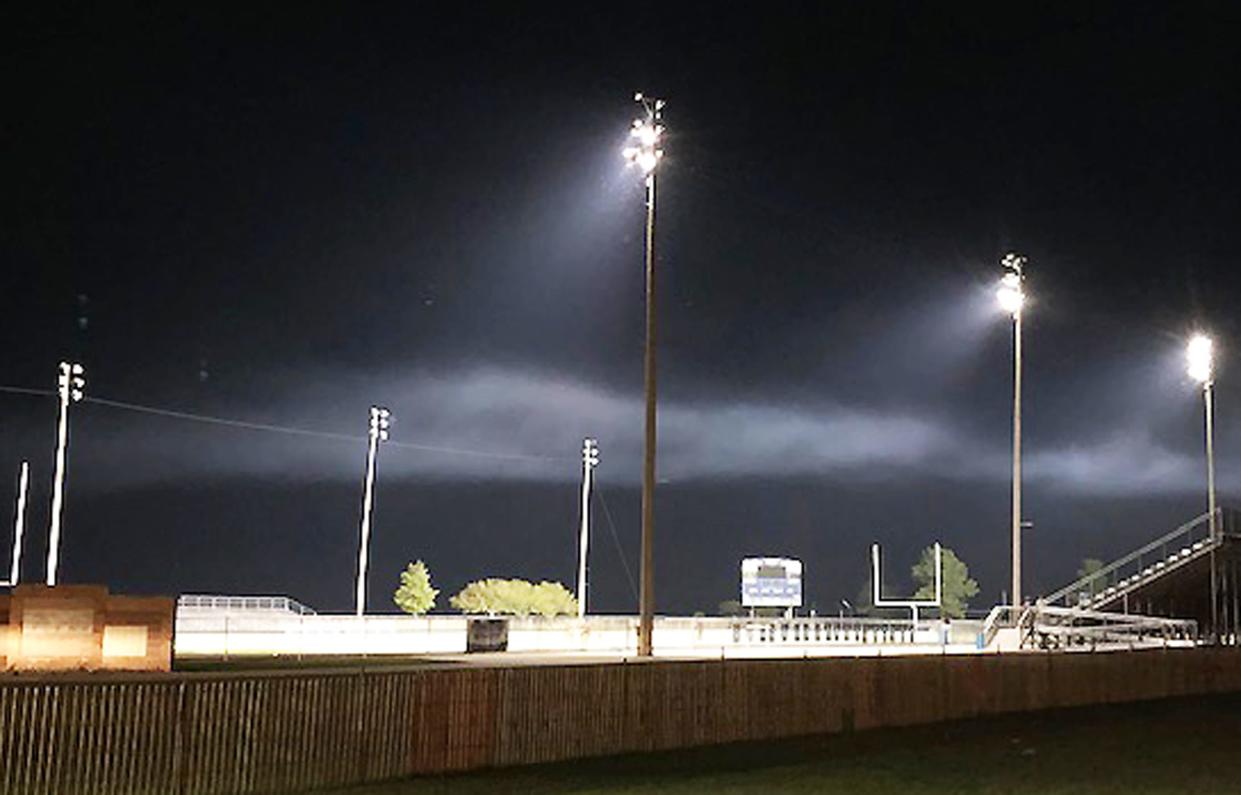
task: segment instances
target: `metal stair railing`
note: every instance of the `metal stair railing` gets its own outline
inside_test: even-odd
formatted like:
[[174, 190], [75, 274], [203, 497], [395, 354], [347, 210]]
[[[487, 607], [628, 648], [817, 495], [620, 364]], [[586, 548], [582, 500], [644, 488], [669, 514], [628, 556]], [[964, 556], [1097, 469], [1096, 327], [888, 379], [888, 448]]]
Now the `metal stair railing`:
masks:
[[1197, 621], [1191, 620], [1116, 613], [1050, 606], [1039, 604], [1030, 610], [1028, 626], [1021, 635], [1022, 648], [1037, 647], [1044, 650], [1117, 645], [1138, 646], [1161, 645], [1194, 645], [1198, 639]]
[[981, 648], [989, 648], [999, 631], [1005, 628], [1020, 627], [1024, 622], [1029, 612], [1029, 607], [1025, 607], [1006, 605], [997, 605], [992, 608], [985, 619], [980, 633], [981, 637]]
[[1065, 607], [1097, 607], [1113, 602], [1141, 585], [1206, 554], [1221, 543], [1223, 514], [1218, 508], [1217, 537], [1211, 538], [1209, 513], [1205, 513], [1092, 573], [1081, 577], [1063, 588], [1048, 595], [1042, 600], [1047, 605]]

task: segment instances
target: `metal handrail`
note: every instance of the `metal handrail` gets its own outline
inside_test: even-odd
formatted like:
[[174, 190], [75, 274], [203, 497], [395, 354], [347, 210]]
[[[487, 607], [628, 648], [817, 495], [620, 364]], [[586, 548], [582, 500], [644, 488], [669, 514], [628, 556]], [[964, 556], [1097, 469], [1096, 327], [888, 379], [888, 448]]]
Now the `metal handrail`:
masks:
[[[1064, 587], [1043, 598], [1047, 604], [1054, 604], [1066, 598], [1080, 593], [1084, 590], [1091, 593], [1091, 599], [1097, 598], [1098, 594], [1090, 591], [1090, 585], [1099, 581], [1108, 582], [1111, 574], [1135, 561], [1141, 561], [1143, 557], [1156, 550], [1161, 550], [1160, 561], [1168, 558], [1167, 549], [1174, 540], [1183, 535], [1189, 535], [1202, 524], [1209, 524], [1210, 512], [1201, 515], [1179, 526], [1174, 530], [1135, 550], [1092, 573], [1081, 577]], [[1222, 509], [1215, 509], [1222, 521]], [[1210, 543], [1219, 543], [1217, 539], [1205, 539]]]
[[300, 615], [316, 615], [316, 610], [286, 596], [236, 596], [214, 595], [183, 595], [178, 598], [177, 607], [184, 608], [235, 610], [258, 610], [288, 612]]
[[1022, 648], [1036, 644], [1044, 648], [1078, 645], [1089, 645], [1093, 648], [1096, 644], [1147, 642], [1196, 642], [1198, 636], [1197, 621], [1190, 619], [1174, 619], [1162, 617], [1114, 613], [1074, 608], [1057, 607], [1040, 604], [1031, 609], [1028, 629], [1021, 637]]
[[982, 637], [982, 646], [988, 648], [1001, 628], [1021, 627], [1030, 614], [1029, 606], [996, 605], [990, 611], [985, 619], [980, 633]]

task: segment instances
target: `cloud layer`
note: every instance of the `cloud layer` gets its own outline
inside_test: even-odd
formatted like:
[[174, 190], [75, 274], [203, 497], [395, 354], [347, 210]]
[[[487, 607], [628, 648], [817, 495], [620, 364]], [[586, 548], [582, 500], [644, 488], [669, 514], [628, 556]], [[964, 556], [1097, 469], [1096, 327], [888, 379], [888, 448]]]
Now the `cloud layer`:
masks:
[[[382, 450], [381, 467], [385, 476], [428, 479], [529, 479], [570, 482], [579, 476], [578, 450], [583, 436], [598, 438], [602, 454], [600, 477], [614, 483], [636, 484], [640, 474], [642, 443], [642, 398], [555, 374], [541, 375], [496, 368], [479, 368], [457, 373], [419, 374], [390, 379], [367, 392], [386, 394], [395, 419], [391, 443]], [[782, 405], [776, 402], [700, 400], [674, 396], [661, 399], [659, 421], [659, 477], [677, 481], [730, 478], [829, 478], [839, 481], [880, 481], [918, 476], [965, 481], [1007, 481], [1010, 476], [1009, 426], [999, 425], [984, 435], [958, 417], [831, 402]], [[95, 407], [78, 437], [81, 466], [99, 469], [88, 481], [111, 486], [186, 478], [239, 475], [307, 479], [348, 479], [358, 476], [365, 442], [212, 425], [128, 413], [108, 407]], [[1077, 494], [1139, 494], [1184, 493], [1201, 488], [1202, 464], [1198, 455], [1164, 445], [1146, 428], [1113, 427], [1048, 446], [1027, 435], [1024, 475], [1029, 484]], [[341, 418], [358, 413], [349, 396], [358, 386], [347, 380], [325, 378], [267, 408], [271, 416], [299, 418], [299, 425], [356, 434]]]

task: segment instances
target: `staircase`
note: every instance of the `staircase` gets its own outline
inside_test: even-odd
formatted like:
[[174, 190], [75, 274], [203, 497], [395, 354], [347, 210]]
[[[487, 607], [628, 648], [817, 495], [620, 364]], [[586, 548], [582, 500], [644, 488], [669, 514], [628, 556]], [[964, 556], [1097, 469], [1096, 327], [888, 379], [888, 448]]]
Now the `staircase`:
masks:
[[1040, 602], [1049, 606], [1075, 608], [1096, 611], [1112, 609], [1124, 604], [1128, 595], [1209, 555], [1225, 543], [1224, 512], [1217, 509], [1216, 533], [1212, 537], [1210, 515], [1205, 513], [1119, 559], [1047, 596]]

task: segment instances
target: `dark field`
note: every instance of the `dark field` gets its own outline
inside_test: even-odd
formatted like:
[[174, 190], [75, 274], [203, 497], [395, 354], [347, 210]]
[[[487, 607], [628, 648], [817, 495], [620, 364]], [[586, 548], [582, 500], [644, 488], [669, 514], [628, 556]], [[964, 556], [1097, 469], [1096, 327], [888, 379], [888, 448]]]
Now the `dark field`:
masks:
[[1241, 694], [1028, 714], [911, 728], [802, 739], [773, 744], [755, 744], [589, 760], [466, 775], [417, 779], [330, 791], [336, 795], [447, 795], [517, 793], [686, 793], [838, 793], [842, 795], [950, 793], [1042, 793], [1048, 795], [1087, 793], [1241, 793]]

